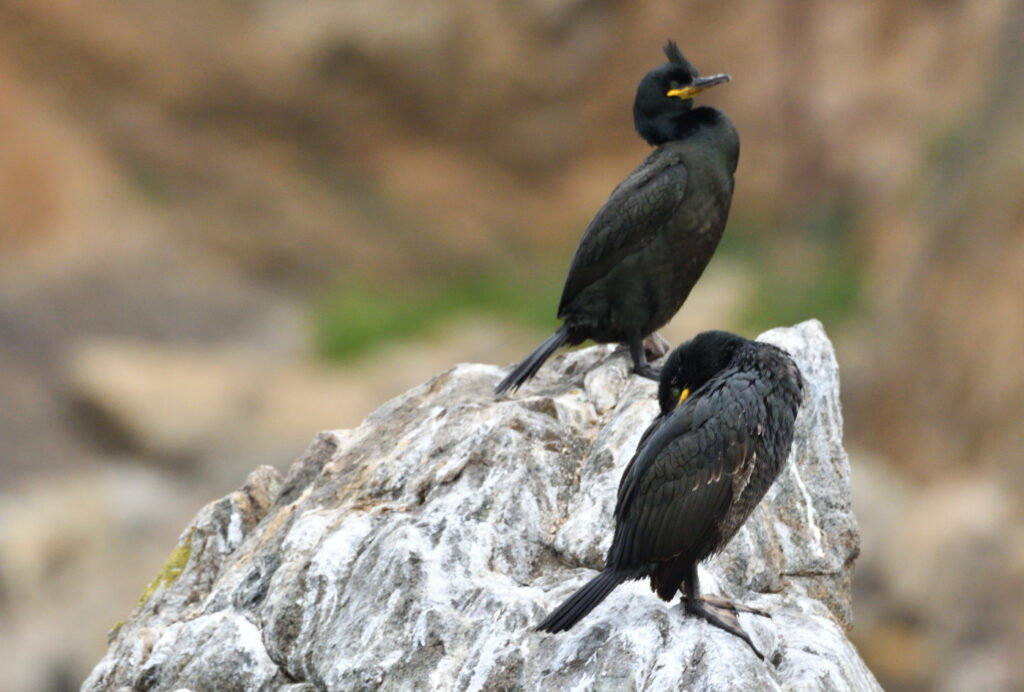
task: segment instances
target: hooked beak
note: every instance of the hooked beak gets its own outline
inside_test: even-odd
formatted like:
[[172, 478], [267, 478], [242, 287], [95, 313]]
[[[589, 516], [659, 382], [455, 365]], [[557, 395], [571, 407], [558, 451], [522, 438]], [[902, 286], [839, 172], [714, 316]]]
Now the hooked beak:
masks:
[[696, 78], [693, 83], [684, 87], [670, 90], [666, 92], [666, 96], [671, 97], [677, 97], [681, 99], [691, 99], [697, 94], [716, 85], [731, 81], [730, 75], [726, 74], [719, 74], [715, 75]]

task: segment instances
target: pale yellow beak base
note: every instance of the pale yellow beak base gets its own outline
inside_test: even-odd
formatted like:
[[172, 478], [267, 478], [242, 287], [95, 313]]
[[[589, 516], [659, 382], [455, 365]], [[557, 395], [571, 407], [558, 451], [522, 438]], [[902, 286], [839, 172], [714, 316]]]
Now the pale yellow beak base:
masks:
[[720, 74], [707, 77], [698, 78], [694, 83], [681, 88], [672, 89], [665, 93], [667, 97], [677, 97], [681, 99], [691, 99], [697, 94], [716, 85], [731, 81], [730, 75], [726, 74]]

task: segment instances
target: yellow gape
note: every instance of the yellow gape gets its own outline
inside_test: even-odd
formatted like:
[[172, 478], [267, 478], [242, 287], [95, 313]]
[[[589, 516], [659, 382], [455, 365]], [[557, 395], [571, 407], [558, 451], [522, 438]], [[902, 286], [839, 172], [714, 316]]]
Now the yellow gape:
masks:
[[665, 96], [672, 97], [676, 97], [682, 99], [691, 99], [697, 94], [713, 86], [731, 81], [730, 75], [725, 74], [712, 75], [712, 76], [695, 78], [693, 83], [679, 88], [674, 88], [667, 91]]

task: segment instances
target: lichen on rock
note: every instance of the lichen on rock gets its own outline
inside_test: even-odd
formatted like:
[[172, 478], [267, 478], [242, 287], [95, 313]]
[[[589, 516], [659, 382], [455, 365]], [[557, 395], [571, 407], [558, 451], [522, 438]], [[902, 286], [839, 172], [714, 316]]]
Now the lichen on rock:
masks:
[[192, 546], [192, 539], [195, 527], [191, 527], [183, 536], [179, 543], [172, 552], [156, 576], [139, 597], [139, 605], [143, 604], [161, 587], [167, 587], [173, 584], [182, 573], [190, 558]]
[[771, 612], [772, 618], [741, 614], [744, 627], [768, 658], [762, 663], [743, 642], [657, 599], [642, 581], [623, 585], [572, 630], [559, 636], [534, 633], [531, 626], [600, 568], [612, 535], [612, 510], [619, 476], [656, 409], [655, 383], [630, 375], [628, 358], [610, 346], [596, 346], [556, 357], [515, 396], [496, 400], [490, 392], [504, 371], [492, 365], [459, 365], [380, 407], [357, 429], [322, 433], [281, 482], [269, 468], [255, 471], [245, 488], [205, 507], [193, 522], [193, 551], [179, 579], [162, 586], [134, 611], [82, 689], [296, 689], [782, 689], [879, 689], [844, 633], [852, 624], [849, 587], [859, 538], [850, 506], [849, 465], [842, 447], [837, 362], [820, 324], [813, 321], [761, 335], [792, 353], [808, 382], [789, 463], [753, 516], [725, 550], [700, 569], [704, 589]]

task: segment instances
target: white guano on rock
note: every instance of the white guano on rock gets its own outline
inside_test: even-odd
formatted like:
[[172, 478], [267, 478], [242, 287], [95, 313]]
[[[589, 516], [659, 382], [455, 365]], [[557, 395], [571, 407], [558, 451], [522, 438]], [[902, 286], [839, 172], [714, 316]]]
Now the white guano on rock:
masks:
[[742, 625], [768, 660], [762, 663], [740, 639], [685, 614], [677, 601], [666, 605], [641, 581], [621, 586], [575, 628], [561, 635], [535, 634], [532, 625], [599, 570], [612, 536], [615, 488], [641, 434], [657, 410], [655, 383], [629, 374], [629, 357], [609, 346], [596, 346], [556, 357], [514, 396], [496, 400], [490, 392], [505, 371], [494, 365], [459, 365], [382, 406], [354, 430], [322, 432], [283, 480], [269, 467], [255, 470], [243, 488], [204, 508], [183, 533], [174, 555], [184, 565], [179, 574], [170, 570], [113, 636], [109, 649], [83, 686], [83, 690], [271, 690], [565, 690], [880, 689], [844, 634], [851, 625], [850, 584], [859, 535], [850, 507], [849, 463], [843, 449], [837, 363], [820, 323], [811, 321], [760, 336], [792, 353], [808, 382], [788, 466], [728, 548], [701, 567], [702, 589], [768, 611], [772, 618], [741, 614]]

